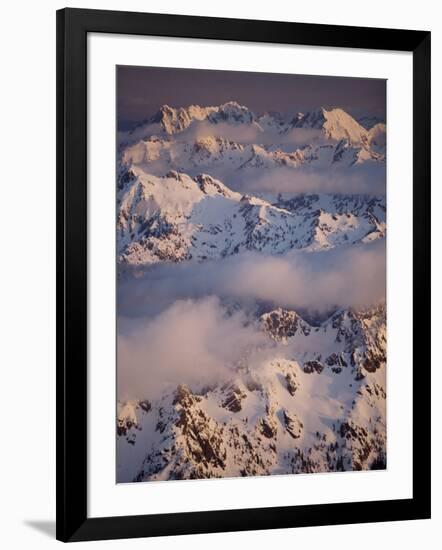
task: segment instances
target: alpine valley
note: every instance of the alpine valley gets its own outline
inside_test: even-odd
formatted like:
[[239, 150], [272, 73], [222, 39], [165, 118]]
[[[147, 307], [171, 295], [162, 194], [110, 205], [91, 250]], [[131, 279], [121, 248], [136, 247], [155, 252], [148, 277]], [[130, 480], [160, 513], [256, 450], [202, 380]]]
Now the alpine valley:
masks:
[[340, 108], [285, 114], [271, 112], [258, 115], [234, 101], [217, 106], [163, 107], [130, 130], [118, 134], [117, 169], [118, 347], [117, 482], [207, 478], [380, 469], [386, 468], [386, 325], [385, 280], [386, 203], [385, 198], [386, 124], [368, 115], [357, 120]]

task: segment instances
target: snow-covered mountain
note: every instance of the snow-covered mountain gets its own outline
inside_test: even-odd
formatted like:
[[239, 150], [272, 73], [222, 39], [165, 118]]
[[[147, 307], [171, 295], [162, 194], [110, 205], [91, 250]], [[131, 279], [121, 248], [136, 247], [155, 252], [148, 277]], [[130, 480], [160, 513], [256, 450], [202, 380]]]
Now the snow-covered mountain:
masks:
[[[148, 140], [142, 140], [126, 148], [122, 155], [122, 163], [129, 165], [140, 165], [156, 175], [163, 175], [169, 169], [191, 174], [203, 171], [231, 174], [236, 171], [249, 172], [252, 178], [256, 173], [257, 169], [262, 170], [282, 169], [287, 170], [303, 167], [312, 167], [324, 170], [363, 164], [368, 161], [381, 163], [384, 159], [385, 133], [380, 126], [375, 126], [365, 138], [373, 144], [369, 147], [353, 146], [345, 139], [323, 143], [313, 143], [299, 147], [290, 153], [279, 149], [272, 149], [268, 146], [253, 144], [243, 144], [220, 137], [209, 136], [185, 142], [164, 140], [153, 137]], [[296, 178], [296, 171], [292, 173]]]
[[[301, 251], [309, 258], [332, 254], [342, 263], [346, 249], [365, 251], [386, 237], [385, 165], [386, 125], [380, 121], [356, 120], [342, 109], [321, 109], [289, 116], [274, 111], [259, 115], [233, 101], [219, 106], [174, 108], [166, 105], [129, 132], [120, 135], [117, 159], [117, 251], [122, 292], [133, 292], [119, 311], [125, 331], [137, 331], [143, 322], [149, 323], [184, 292], [173, 294], [171, 284], [195, 289], [195, 297], [219, 296], [223, 315], [217, 319], [215, 339], [223, 343], [218, 323], [244, 312], [243, 326], [260, 336], [248, 342], [240, 359], [224, 365], [221, 375], [208, 385], [180, 378], [182, 356], [178, 352], [172, 381], [154, 395], [119, 396], [117, 424], [117, 482], [375, 469], [386, 468], [386, 315], [384, 299], [352, 307], [332, 301], [320, 311], [306, 300], [288, 302], [284, 292], [277, 293], [281, 302], [270, 304], [273, 293], [246, 295], [231, 290], [237, 279], [216, 294], [218, 280], [206, 283], [201, 278], [189, 285], [189, 280], [203, 265], [213, 267], [204, 272], [210, 275], [242, 257], [289, 258]], [[135, 354], [138, 367], [153, 369], [144, 334], [140, 332], [143, 345]], [[149, 283], [169, 270], [176, 275], [156, 295]], [[165, 328], [167, 345], [173, 348], [181, 325], [170, 326], [168, 316]], [[273, 285], [271, 271], [264, 280], [255, 281], [255, 286]], [[373, 296], [348, 278], [357, 290], [351, 295]], [[126, 364], [118, 363], [119, 376], [124, 376]], [[162, 331], [151, 332], [155, 346]], [[321, 286], [337, 285], [331, 276]], [[150, 298], [152, 307], [143, 309]], [[200, 338], [210, 339], [204, 330]]]
[[151, 170], [156, 168], [157, 164], [185, 172], [203, 168], [226, 167], [227, 162], [229, 171], [248, 168], [269, 168], [281, 166], [289, 166], [296, 167], [301, 165], [304, 161], [304, 155], [302, 150], [297, 150], [292, 153], [287, 153], [280, 150], [273, 151], [261, 145], [251, 144], [243, 144], [220, 137], [207, 136], [196, 140], [186, 141], [176, 141], [164, 140], [154, 137], [147, 140], [142, 140], [126, 148], [122, 156], [122, 162], [126, 164], [149, 165]]
[[231, 372], [231, 377], [221, 383], [195, 391], [182, 384], [153, 401], [144, 400], [120, 403], [117, 422], [118, 444], [117, 478], [120, 482], [318, 472], [386, 468], [385, 320], [385, 308], [381, 306], [367, 311], [344, 310], [338, 312], [318, 326], [311, 326], [295, 312], [278, 309], [263, 315], [260, 322], [274, 348], [274, 355], [258, 368], [249, 369], [246, 362]]
[[318, 129], [322, 130], [327, 139], [331, 139], [336, 141], [347, 140], [350, 145], [363, 146], [369, 146], [369, 141], [368, 132], [352, 117], [342, 109], [335, 109], [327, 110], [322, 108], [317, 110], [306, 113], [301, 117], [294, 119], [293, 128], [305, 128]]
[[169, 172], [163, 177], [150, 176], [139, 166], [133, 166], [123, 177], [118, 198], [119, 206], [117, 224], [119, 258], [121, 262], [133, 264], [149, 264], [166, 260], [171, 261], [218, 259], [247, 250], [276, 254], [282, 254], [292, 249], [320, 250], [360, 242], [368, 242], [385, 237], [385, 198], [353, 195], [301, 195], [290, 199], [276, 198], [272, 203], [264, 199], [234, 192], [218, 180], [203, 174], [194, 178], [178, 172]]
[[130, 131], [126, 133], [124, 137], [127, 141], [131, 141], [153, 135], [161, 135], [170, 136], [181, 133], [192, 125], [197, 125], [203, 121], [213, 125], [223, 123], [235, 125], [247, 125], [256, 124], [257, 118], [255, 114], [246, 107], [238, 104], [237, 102], [233, 101], [217, 106], [202, 107], [198, 105], [191, 105], [187, 107], [174, 108], [164, 104], [155, 114], [136, 126]]
[[[121, 136], [123, 162], [146, 163], [158, 162], [167, 163], [171, 169], [186, 172], [189, 167], [202, 166], [209, 167], [218, 163], [229, 164], [229, 168], [288, 166], [295, 167], [319, 158], [329, 164], [344, 160], [337, 152], [347, 149], [351, 152], [345, 159], [346, 165], [364, 162], [384, 160], [380, 134], [386, 131], [385, 125], [377, 125], [376, 134], [378, 148], [372, 149], [372, 133], [359, 124], [356, 120], [343, 110], [338, 108], [327, 110], [323, 108], [290, 118], [278, 112], [266, 113], [260, 116], [234, 101], [215, 107], [192, 106], [176, 109], [165, 105], [152, 117]], [[315, 150], [325, 146], [329, 150], [326, 159], [315, 154]], [[307, 135], [299, 130], [316, 130], [317, 134]], [[295, 147], [292, 151], [285, 151], [290, 143]]]

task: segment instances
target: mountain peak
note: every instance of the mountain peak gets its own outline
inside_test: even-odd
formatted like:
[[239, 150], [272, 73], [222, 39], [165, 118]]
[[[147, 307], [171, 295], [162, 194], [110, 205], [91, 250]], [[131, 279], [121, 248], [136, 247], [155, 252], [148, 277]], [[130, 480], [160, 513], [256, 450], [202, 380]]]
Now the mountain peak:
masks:
[[293, 126], [296, 128], [322, 129], [324, 124], [326, 120], [325, 113], [326, 112], [324, 108], [320, 107], [320, 108], [313, 110], [307, 112], [303, 114], [299, 113], [295, 116], [292, 122]]
[[239, 194], [233, 191], [220, 181], [207, 174], [202, 173], [198, 175], [194, 178], [198, 185], [201, 191], [207, 195], [221, 195], [225, 197], [238, 198]]
[[172, 107], [167, 104], [163, 104], [154, 116], [150, 118], [149, 123], [154, 124], [161, 124], [165, 132], [170, 135], [181, 132], [187, 128], [194, 120], [202, 121], [206, 119], [209, 114], [217, 110], [217, 107], [202, 107], [198, 105], [191, 105], [187, 107], [182, 107], [176, 108]]
[[246, 123], [250, 124], [256, 120], [256, 115], [245, 106], [241, 105], [235, 101], [229, 101], [214, 109], [214, 111], [208, 115], [208, 120], [213, 123], [223, 122], [234, 123]]
[[294, 310], [287, 310], [280, 307], [262, 315], [260, 319], [265, 331], [276, 341], [282, 341], [293, 336], [299, 331], [306, 336], [310, 334], [311, 330], [311, 326]]
[[317, 109], [306, 113], [293, 123], [293, 128], [305, 128], [322, 130], [326, 137], [337, 141], [346, 140], [352, 145], [362, 146], [366, 146], [369, 141], [367, 131], [350, 115], [344, 110], [340, 108], [329, 108], [321, 107]]
[[232, 100], [224, 103], [219, 106], [220, 109], [224, 108], [225, 109], [244, 109], [248, 110], [248, 108], [242, 105], [237, 102]]

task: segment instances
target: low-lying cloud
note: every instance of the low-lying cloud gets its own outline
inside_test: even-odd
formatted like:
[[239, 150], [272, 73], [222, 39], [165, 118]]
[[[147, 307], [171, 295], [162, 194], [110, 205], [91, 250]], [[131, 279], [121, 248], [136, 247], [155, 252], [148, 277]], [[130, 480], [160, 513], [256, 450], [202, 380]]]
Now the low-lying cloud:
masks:
[[364, 307], [385, 300], [385, 241], [338, 250], [311, 253], [297, 252], [280, 257], [251, 253], [244, 253], [218, 261], [199, 263], [164, 264], [151, 267], [142, 275], [135, 278], [127, 274], [119, 285], [118, 310], [118, 395], [121, 400], [137, 398], [156, 398], [165, 388], [173, 389], [180, 383], [185, 383], [195, 390], [231, 377], [235, 366], [246, 356], [249, 368], [256, 369], [271, 355], [291, 356], [290, 346], [276, 348], [260, 328], [255, 312], [250, 314], [258, 303], [266, 304], [266, 310], [279, 306], [295, 310], [299, 309], [314, 312], [329, 312], [339, 307]]
[[381, 196], [386, 194], [386, 169], [383, 163], [368, 162], [363, 164], [345, 168], [329, 167], [325, 168], [297, 167], [293, 168], [279, 167], [268, 169], [261, 169], [254, 174], [251, 169], [246, 172], [239, 171], [228, 173], [211, 169], [214, 174], [232, 188], [240, 192], [252, 193], [285, 193], [291, 195], [303, 193], [367, 194]]
[[250, 252], [243, 253], [220, 260], [201, 263], [192, 262], [164, 264], [151, 267], [141, 276], [121, 281], [119, 285], [119, 314], [126, 316], [142, 317], [155, 314], [167, 307], [176, 300], [189, 298], [196, 299], [213, 295], [223, 298], [231, 298], [243, 304], [259, 301], [269, 303], [275, 307], [298, 308], [325, 312], [334, 307], [363, 307], [385, 299], [386, 270], [385, 251], [385, 240], [380, 240], [375, 243], [312, 253], [295, 251], [283, 256], [272, 256]]
[[183, 141], [187, 142], [207, 138], [219, 138], [245, 145], [249, 145], [256, 144], [268, 146], [272, 145], [285, 146], [297, 146], [315, 143], [321, 143], [326, 141], [323, 133], [320, 129], [302, 128], [293, 128], [284, 133], [279, 133], [275, 130], [264, 130], [258, 123], [242, 124], [236, 125], [222, 122], [215, 125], [207, 121], [199, 121], [194, 123], [181, 133], [175, 136], [176, 141]]
[[254, 326], [248, 323], [244, 314], [240, 311], [227, 316], [218, 298], [213, 296], [198, 300], [178, 300], [157, 316], [149, 320], [140, 320], [128, 334], [119, 333], [117, 347], [118, 369], [118, 391], [119, 399], [138, 398], [151, 398], [157, 396], [159, 391], [169, 387], [175, 388], [179, 383], [185, 383], [194, 388], [201, 388], [225, 378], [251, 348], [256, 348], [265, 343], [265, 335]]

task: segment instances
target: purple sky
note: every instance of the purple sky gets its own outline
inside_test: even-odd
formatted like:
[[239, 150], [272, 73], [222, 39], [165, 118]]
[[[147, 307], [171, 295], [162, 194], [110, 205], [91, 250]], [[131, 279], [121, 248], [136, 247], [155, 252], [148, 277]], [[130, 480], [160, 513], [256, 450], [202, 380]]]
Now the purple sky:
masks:
[[386, 103], [386, 80], [339, 77], [322, 77], [318, 76], [205, 70], [125, 66], [117, 66], [117, 108], [119, 129], [126, 129], [155, 113], [161, 105], [167, 104], [173, 107], [179, 107], [197, 104], [202, 106], [217, 105], [233, 100], [246, 106], [258, 114], [267, 111], [293, 112], [304, 111], [322, 106], [327, 107], [340, 107], [357, 117], [367, 115], [374, 115], [385, 119]]

